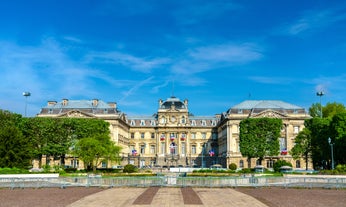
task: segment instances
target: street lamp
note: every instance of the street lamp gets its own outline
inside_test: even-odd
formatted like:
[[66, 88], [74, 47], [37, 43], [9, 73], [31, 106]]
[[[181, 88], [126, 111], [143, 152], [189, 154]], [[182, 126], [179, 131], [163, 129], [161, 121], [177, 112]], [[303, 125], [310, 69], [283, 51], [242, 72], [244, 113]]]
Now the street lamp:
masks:
[[322, 91], [318, 92], [315, 94], [320, 97], [320, 117], [322, 118], [323, 117], [322, 106], [321, 99], [324, 94], [324, 92]]
[[27, 115], [27, 98], [32, 95], [31, 94], [30, 92], [23, 92], [23, 96], [24, 96], [26, 100], [25, 101], [25, 118]]
[[334, 170], [334, 160], [333, 151], [333, 147], [334, 143], [331, 142], [331, 138], [329, 136], [328, 141], [328, 142], [331, 147], [331, 152], [332, 166], [332, 170]]

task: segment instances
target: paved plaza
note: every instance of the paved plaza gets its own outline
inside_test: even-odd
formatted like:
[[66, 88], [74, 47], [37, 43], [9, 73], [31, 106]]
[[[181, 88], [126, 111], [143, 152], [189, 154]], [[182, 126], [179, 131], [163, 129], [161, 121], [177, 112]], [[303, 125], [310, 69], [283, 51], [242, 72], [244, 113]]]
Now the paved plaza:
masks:
[[[240, 207], [244, 206], [259, 207], [263, 207], [268, 206], [248, 195], [241, 193], [230, 188], [192, 188], [187, 192], [185, 188], [167, 188], [163, 187], [155, 190], [152, 196], [148, 194], [148, 200], [144, 201], [138, 201], [142, 194], [147, 194], [148, 188], [113, 188], [96, 193], [83, 198], [67, 206], [70, 207], [92, 207], [96, 206], [111, 207], [128, 207], [132, 206], [143, 207], [178, 207], [182, 206], [187, 207], [202, 207], [211, 206], [226, 207], [235, 206]], [[197, 196], [197, 198], [188, 199], [191, 197]], [[185, 193], [190, 195], [183, 194]]]

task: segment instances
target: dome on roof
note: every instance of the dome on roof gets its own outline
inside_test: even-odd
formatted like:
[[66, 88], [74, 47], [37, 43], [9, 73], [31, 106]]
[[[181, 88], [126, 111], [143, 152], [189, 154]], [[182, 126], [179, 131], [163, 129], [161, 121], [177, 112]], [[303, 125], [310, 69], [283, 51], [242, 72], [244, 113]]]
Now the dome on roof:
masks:
[[160, 104], [159, 108], [162, 109], [169, 109], [173, 108], [178, 109], [186, 109], [187, 107], [187, 102], [182, 102], [180, 99], [173, 96], [167, 99], [168, 100], [161, 102], [160, 100]]

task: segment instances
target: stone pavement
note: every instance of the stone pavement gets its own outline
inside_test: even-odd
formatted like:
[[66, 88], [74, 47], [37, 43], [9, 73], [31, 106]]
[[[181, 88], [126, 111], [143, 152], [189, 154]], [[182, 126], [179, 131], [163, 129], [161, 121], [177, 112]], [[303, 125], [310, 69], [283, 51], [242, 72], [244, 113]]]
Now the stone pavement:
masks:
[[150, 204], [141, 204], [133, 205], [134, 201], [143, 193], [148, 189], [146, 188], [114, 188], [106, 190], [100, 192], [86, 197], [67, 206], [70, 207], [94, 207], [98, 206], [107, 207], [210, 207], [230, 207], [234, 206], [241, 207], [264, 207], [268, 206], [264, 204], [252, 197], [229, 188], [192, 188], [199, 197], [203, 204], [202, 205], [194, 204], [184, 204], [184, 201], [181, 188], [173, 188], [161, 187], [154, 196]]

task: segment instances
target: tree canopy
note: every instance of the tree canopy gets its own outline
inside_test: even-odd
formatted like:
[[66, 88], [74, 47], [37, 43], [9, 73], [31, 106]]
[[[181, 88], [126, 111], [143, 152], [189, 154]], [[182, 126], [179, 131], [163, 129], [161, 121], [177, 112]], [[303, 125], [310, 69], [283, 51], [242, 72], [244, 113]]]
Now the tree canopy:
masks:
[[[240, 140], [240, 151], [242, 155], [248, 157], [248, 159], [254, 158], [258, 158], [262, 160], [266, 156], [274, 156], [278, 155], [280, 147], [278, 138], [279, 138], [282, 125], [282, 120], [274, 118], [249, 118], [241, 121], [240, 124], [240, 132], [239, 136]], [[248, 162], [250, 167], [251, 167], [250, 162]]]
[[88, 167], [92, 168], [94, 172], [96, 171], [96, 167], [102, 162], [100, 161], [118, 161], [119, 159], [119, 153], [121, 149], [120, 147], [115, 145], [115, 143], [111, 141], [109, 135], [104, 134], [100, 134], [92, 137], [84, 138], [80, 139], [76, 144], [74, 151], [75, 155], [77, 155], [83, 162], [86, 167]]
[[20, 115], [11, 113], [12, 112], [0, 110], [0, 144], [1, 142], [0, 149], [0, 167], [10, 167], [27, 168], [31, 165], [30, 161], [31, 155], [30, 147], [31, 148], [29, 141], [24, 137], [21, 131], [18, 126], [20, 121], [21, 117]]
[[308, 163], [310, 156], [311, 158], [312, 150], [311, 137], [311, 133], [309, 129], [308, 128], [304, 128], [303, 130], [299, 132], [299, 133], [295, 139], [295, 144], [293, 148], [291, 149], [290, 153], [294, 159], [298, 159], [302, 156], [305, 160], [306, 166], [306, 170], [308, 170]]

